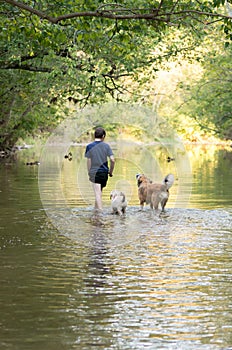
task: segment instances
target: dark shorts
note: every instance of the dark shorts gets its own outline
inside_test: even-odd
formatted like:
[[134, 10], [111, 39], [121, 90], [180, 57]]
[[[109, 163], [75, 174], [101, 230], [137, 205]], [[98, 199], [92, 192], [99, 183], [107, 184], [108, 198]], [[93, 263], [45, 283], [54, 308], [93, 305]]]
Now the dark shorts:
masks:
[[101, 188], [107, 187], [106, 186], [108, 179], [108, 173], [104, 172], [96, 172], [98, 173], [89, 174], [89, 179], [92, 183], [96, 183], [101, 184]]

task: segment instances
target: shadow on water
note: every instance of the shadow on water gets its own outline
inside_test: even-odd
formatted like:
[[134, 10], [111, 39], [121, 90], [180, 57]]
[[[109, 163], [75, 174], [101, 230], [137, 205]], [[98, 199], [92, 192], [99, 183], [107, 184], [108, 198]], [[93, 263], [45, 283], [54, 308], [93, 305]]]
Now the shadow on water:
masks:
[[131, 199], [125, 216], [121, 217], [111, 214], [107, 191], [105, 199], [105, 208], [102, 216], [95, 217], [91, 205], [76, 201], [72, 194], [70, 177], [66, 189], [66, 203], [72, 203], [67, 207], [45, 207], [41, 205], [38, 184], [38, 171], [34, 168], [28, 168], [21, 164], [12, 165], [1, 169], [1, 194], [0, 241], [1, 263], [0, 308], [1, 312], [0, 329], [0, 349], [34, 350], [73, 349], [187, 349], [210, 349], [215, 350], [230, 349], [232, 345], [232, 305], [231, 301], [232, 243], [231, 169], [227, 160], [218, 155], [208, 158], [201, 155], [200, 160], [194, 156], [193, 188], [189, 206], [176, 206], [174, 187], [165, 215], [154, 213], [147, 207], [141, 213], [133, 191], [137, 188], [130, 187]]

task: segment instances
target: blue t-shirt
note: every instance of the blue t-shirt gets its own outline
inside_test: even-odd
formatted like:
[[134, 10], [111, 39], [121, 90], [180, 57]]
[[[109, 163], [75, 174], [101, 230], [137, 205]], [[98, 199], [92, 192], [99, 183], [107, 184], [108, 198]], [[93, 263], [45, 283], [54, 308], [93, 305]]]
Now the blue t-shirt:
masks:
[[91, 159], [91, 167], [89, 173], [96, 173], [97, 171], [102, 172], [108, 172], [109, 171], [107, 158], [113, 155], [113, 153], [109, 145], [106, 143], [102, 141], [95, 141], [87, 145], [85, 153], [85, 157]]

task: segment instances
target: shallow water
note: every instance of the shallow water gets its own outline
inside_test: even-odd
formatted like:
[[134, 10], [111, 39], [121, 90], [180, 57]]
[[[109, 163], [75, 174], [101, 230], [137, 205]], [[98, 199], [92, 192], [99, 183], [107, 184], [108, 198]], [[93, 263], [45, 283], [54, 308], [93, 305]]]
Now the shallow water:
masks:
[[[189, 150], [192, 173], [191, 192], [189, 187], [190, 179], [179, 174], [173, 187], [165, 214], [153, 213], [147, 206], [143, 212], [139, 211], [134, 175], [142, 167], [124, 157], [118, 163], [115, 174], [104, 193], [104, 212], [100, 217], [93, 214], [91, 187], [85, 177], [84, 162], [77, 157], [71, 162], [63, 162], [61, 174], [62, 196], [58, 196], [60, 189], [56, 189], [56, 172], [50, 167], [51, 177], [47, 176], [39, 179], [38, 166], [27, 167], [23, 161], [1, 167], [0, 203], [1, 207], [0, 232], [1, 265], [0, 270], [1, 281], [0, 288], [0, 349], [28, 349], [32, 350], [75, 349], [232, 349], [232, 195], [231, 152], [216, 149], [209, 154], [209, 150], [194, 147]], [[125, 217], [111, 215], [109, 193], [114, 187], [126, 190], [129, 202]], [[164, 172], [175, 171], [174, 164], [163, 163]], [[76, 150], [77, 155], [84, 151]], [[45, 189], [48, 196], [43, 197]]]

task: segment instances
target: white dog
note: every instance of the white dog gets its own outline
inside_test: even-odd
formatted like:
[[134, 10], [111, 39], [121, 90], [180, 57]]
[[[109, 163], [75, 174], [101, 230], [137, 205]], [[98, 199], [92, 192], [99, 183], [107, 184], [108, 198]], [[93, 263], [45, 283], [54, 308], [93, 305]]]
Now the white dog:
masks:
[[125, 213], [127, 205], [127, 201], [124, 193], [118, 190], [113, 190], [110, 195], [112, 211], [113, 214], [117, 214], [121, 215]]

